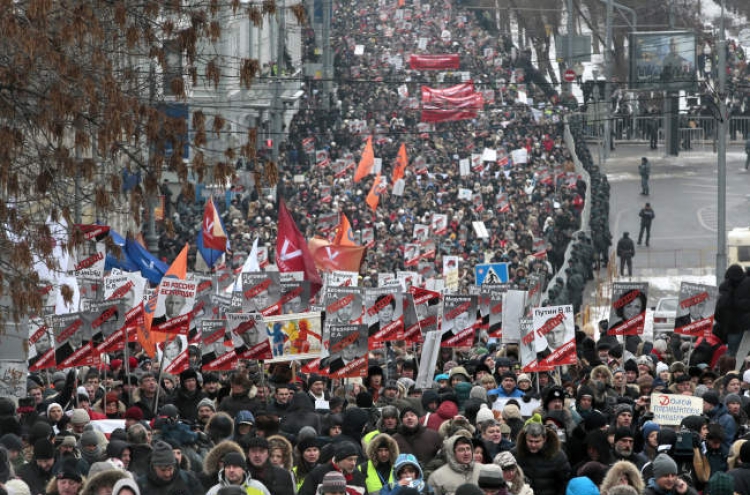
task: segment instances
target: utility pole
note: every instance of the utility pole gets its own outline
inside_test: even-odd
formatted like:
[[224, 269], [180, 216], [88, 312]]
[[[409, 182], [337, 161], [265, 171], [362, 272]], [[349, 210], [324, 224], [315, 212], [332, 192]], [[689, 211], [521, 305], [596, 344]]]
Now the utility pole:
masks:
[[323, 59], [323, 110], [330, 110], [330, 101], [332, 90], [332, 78], [333, 74], [332, 67], [333, 63], [331, 43], [331, 20], [332, 0], [323, 0], [323, 20], [322, 37]]
[[604, 147], [603, 154], [605, 160], [609, 157], [611, 133], [610, 128], [611, 124], [610, 120], [611, 118], [610, 105], [609, 101], [611, 92], [611, 83], [614, 63], [612, 50], [613, 38], [612, 28], [614, 7], [613, 0], [607, 0], [606, 21], [605, 74], [605, 89], [603, 97], [605, 108], [604, 134], [602, 142]]
[[716, 281], [718, 286], [723, 279], [727, 264], [726, 253], [727, 248], [726, 231], [726, 140], [727, 124], [726, 89], [726, 44], [724, 16], [725, 12], [725, 0], [721, 0], [721, 11], [720, 38], [718, 46], [719, 53], [718, 64], [719, 79], [718, 98], [719, 115], [718, 130], [718, 143], [717, 147], [718, 155], [718, 211], [716, 269]]
[[[156, 200], [155, 193], [148, 193], [147, 196], [148, 221], [147, 225], [146, 240], [148, 251], [155, 255], [158, 253], [158, 238], [156, 233], [155, 212]], [[156, 75], [155, 62], [151, 59], [149, 70], [149, 106], [153, 107], [156, 95]], [[149, 167], [151, 166], [150, 153], [150, 145], [147, 154]], [[151, 174], [154, 173], [149, 169], [146, 173]]]
[[[567, 0], [567, 60], [566, 69], [572, 68], [574, 64], [573, 59], [573, 32], [574, 28], [573, 9], [573, 0]], [[573, 83], [568, 83], [568, 91], [572, 94]]]
[[279, 145], [282, 137], [284, 114], [284, 107], [281, 99], [282, 87], [282, 76], [284, 69], [285, 33], [286, 16], [285, 1], [281, 0], [281, 4], [277, 8], [277, 22], [278, 26], [277, 33], [276, 75], [274, 83], [274, 88], [273, 101], [271, 107], [271, 126], [272, 148], [272, 159], [278, 166], [279, 158]]

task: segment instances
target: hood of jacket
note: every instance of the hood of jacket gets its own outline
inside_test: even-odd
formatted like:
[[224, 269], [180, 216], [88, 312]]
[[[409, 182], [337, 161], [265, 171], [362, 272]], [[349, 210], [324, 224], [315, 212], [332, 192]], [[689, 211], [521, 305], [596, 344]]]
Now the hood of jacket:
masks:
[[620, 484], [621, 477], [624, 476], [630, 481], [630, 485], [634, 487], [639, 494], [643, 493], [645, 487], [644, 482], [640, 473], [636, 466], [632, 463], [628, 461], [616, 461], [607, 472], [600, 488], [602, 493], [604, 493], [610, 488], [616, 485]]
[[203, 468], [205, 473], [210, 476], [216, 476], [219, 472], [219, 463], [226, 453], [236, 452], [241, 454], [245, 459], [245, 454], [241, 446], [235, 442], [230, 440], [224, 440], [211, 449], [206, 456], [203, 462]]
[[367, 458], [375, 464], [377, 464], [377, 450], [382, 444], [386, 444], [390, 452], [390, 463], [395, 463], [399, 455], [399, 450], [397, 442], [388, 434], [384, 433], [380, 433], [371, 440], [367, 446], [366, 453]]
[[568, 483], [565, 495], [597, 495], [600, 493], [598, 488], [591, 479], [585, 476], [581, 476], [571, 479]]
[[435, 413], [440, 416], [444, 420], [451, 419], [458, 415], [458, 408], [457, 404], [452, 401], [447, 400], [441, 403]]
[[101, 487], [113, 487], [119, 480], [127, 478], [132, 479], [129, 473], [120, 469], [109, 469], [95, 474], [88, 479], [79, 495], [96, 495]]
[[113, 488], [112, 495], [119, 495], [122, 490], [126, 488], [130, 489], [135, 495], [140, 495], [140, 491], [137, 482], [133, 479], [129, 477], [120, 479], [116, 482]]
[[275, 449], [280, 448], [282, 451], [282, 455], [285, 469], [290, 471], [293, 466], [293, 447], [291, 442], [281, 435], [272, 435], [267, 438], [269, 445], [269, 451]]
[[469, 464], [459, 464], [455, 458], [454, 449], [456, 441], [460, 438], [467, 438], [471, 443], [471, 435], [466, 433], [459, 433], [444, 440], [443, 445], [443, 449], [447, 462], [451, 469], [459, 473], [464, 473], [473, 470], [474, 464], [473, 458]]
[[423, 471], [416, 457], [412, 454], [399, 454], [397, 457], [392, 470], [394, 480], [398, 480], [397, 474], [401, 468], [407, 465], [413, 465], [417, 471], [418, 475], [418, 479], [423, 479], [424, 475]]

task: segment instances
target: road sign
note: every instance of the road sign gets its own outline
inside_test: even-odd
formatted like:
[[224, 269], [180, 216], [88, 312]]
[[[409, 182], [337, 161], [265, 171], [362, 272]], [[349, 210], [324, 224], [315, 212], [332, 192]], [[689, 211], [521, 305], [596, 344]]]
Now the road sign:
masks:
[[475, 279], [476, 285], [481, 285], [485, 283], [490, 284], [507, 283], [509, 278], [508, 273], [508, 263], [493, 263], [489, 264], [479, 264], [475, 266]]
[[566, 82], [570, 83], [574, 82], [576, 78], [576, 74], [574, 70], [572, 69], [567, 69], [563, 74], [563, 80]]

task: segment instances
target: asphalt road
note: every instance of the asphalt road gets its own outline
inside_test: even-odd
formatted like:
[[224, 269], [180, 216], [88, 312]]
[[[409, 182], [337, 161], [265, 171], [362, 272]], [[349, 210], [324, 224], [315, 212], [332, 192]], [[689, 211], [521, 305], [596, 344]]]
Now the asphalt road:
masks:
[[[642, 145], [621, 145], [603, 165], [611, 184], [610, 227], [613, 237], [613, 247], [624, 231], [629, 231], [632, 238], [637, 242], [639, 227], [638, 212], [648, 200], [657, 214], [652, 227], [650, 247], [638, 246], [634, 262], [634, 276], [661, 275], [676, 271], [714, 273], [717, 236], [718, 156], [709, 148], [683, 153], [678, 157], [664, 157], [659, 149], [655, 152]], [[744, 172], [745, 153], [741, 147], [729, 147], [727, 154], [727, 229], [750, 226], [750, 173]], [[640, 196], [640, 177], [637, 169], [641, 156], [647, 156], [652, 165], [649, 197]]]

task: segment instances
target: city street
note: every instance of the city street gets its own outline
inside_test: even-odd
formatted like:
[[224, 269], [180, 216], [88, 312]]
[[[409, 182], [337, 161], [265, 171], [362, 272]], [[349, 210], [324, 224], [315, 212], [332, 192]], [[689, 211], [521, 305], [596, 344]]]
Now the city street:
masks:
[[[610, 224], [613, 237], [613, 248], [624, 231], [629, 231], [634, 241], [638, 240], [639, 222], [638, 211], [649, 201], [657, 214], [653, 224], [650, 247], [640, 246], [633, 261], [636, 275], [659, 275], [675, 269], [691, 272], [708, 270], [712, 274], [715, 263], [717, 220], [717, 156], [708, 144], [704, 150], [683, 153], [678, 157], [664, 157], [661, 151], [648, 150], [647, 145], [621, 144], [604, 166], [612, 188], [610, 208]], [[727, 153], [727, 229], [750, 225], [750, 173], [743, 172], [745, 153], [741, 146], [729, 146]], [[640, 195], [640, 177], [637, 169], [641, 156], [647, 156], [652, 165], [649, 197]]]

